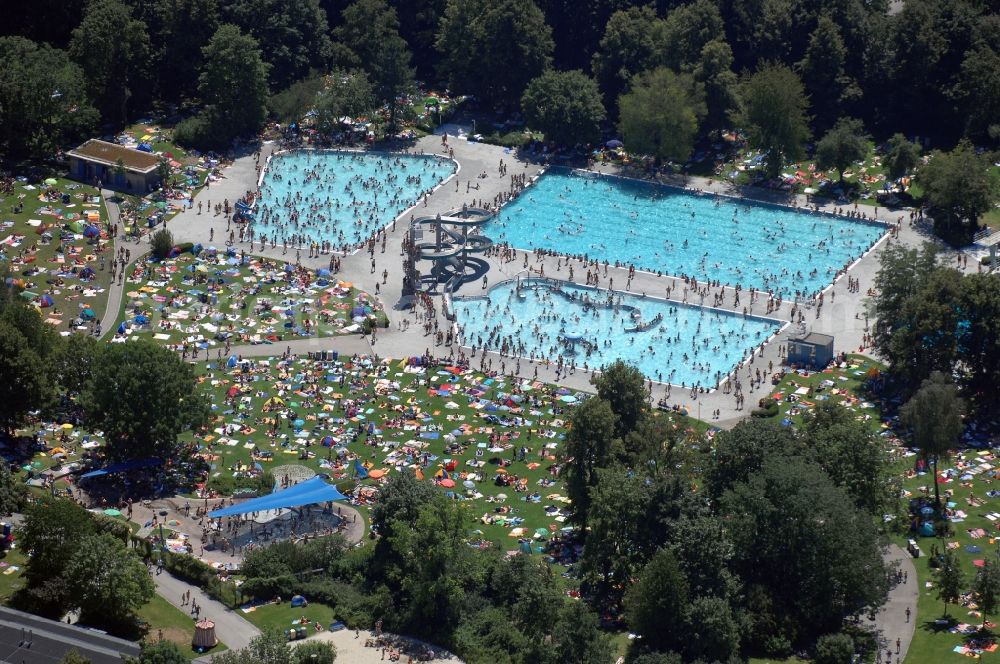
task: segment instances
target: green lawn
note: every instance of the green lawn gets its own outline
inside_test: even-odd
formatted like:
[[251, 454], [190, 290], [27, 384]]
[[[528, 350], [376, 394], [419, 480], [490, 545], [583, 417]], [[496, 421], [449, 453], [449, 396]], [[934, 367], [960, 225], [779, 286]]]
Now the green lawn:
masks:
[[232, 334], [232, 344], [285, 340], [313, 336], [329, 337], [358, 330], [352, 318], [355, 308], [360, 307], [381, 323], [386, 318], [377, 299], [335, 278], [319, 278], [315, 273], [302, 269], [289, 271], [290, 265], [279, 261], [250, 257], [246, 265], [240, 265], [237, 258], [227, 259], [223, 252], [217, 255], [182, 253], [175, 258], [162, 261], [142, 260], [137, 262], [125, 281], [125, 292], [115, 329], [125, 322], [127, 333], [116, 335], [116, 339], [145, 337], [171, 344], [205, 342], [215, 347], [217, 334]]
[[314, 623], [318, 622], [324, 630], [329, 628], [330, 624], [334, 621], [334, 613], [333, 609], [325, 605], [317, 603], [310, 603], [305, 607], [292, 608], [290, 602], [291, 598], [283, 598], [282, 604], [269, 604], [256, 607], [248, 612], [240, 609], [240, 615], [263, 631], [272, 630], [284, 631], [301, 625], [303, 617], [309, 625], [309, 635], [316, 633]]
[[[64, 332], [69, 330], [71, 321], [88, 310], [98, 319], [105, 313], [110, 273], [101, 269], [100, 257], [109, 243], [107, 232], [107, 212], [98, 191], [93, 187], [60, 177], [48, 180], [51, 184], [15, 181], [12, 193], [0, 195], [0, 253], [6, 256], [11, 276], [24, 291], [22, 295], [38, 307], [44, 318]], [[102, 233], [93, 240], [83, 235], [90, 225]], [[89, 267], [94, 274], [81, 278], [81, 272]], [[51, 302], [42, 301], [43, 296], [51, 297]], [[24, 206], [20, 212], [14, 212], [18, 206]]]
[[[154, 595], [153, 599], [138, 610], [139, 617], [149, 625], [147, 638], [153, 640], [164, 639], [175, 642], [189, 659], [194, 659], [204, 654], [194, 650], [191, 645], [194, 633], [194, 621], [190, 616], [174, 606], [158, 595]], [[227, 649], [221, 642], [210, 652], [217, 653]]]
[[[561, 451], [576, 397], [568, 390], [529, 380], [487, 377], [476, 371], [432, 367], [428, 370], [408, 368], [404, 360], [387, 360], [376, 368], [362, 363], [337, 369], [303, 358], [288, 364], [272, 358], [228, 370], [213, 363], [203, 364], [203, 387], [211, 393], [215, 417], [208, 433], [195, 441], [212, 467], [212, 477], [238, 479], [257, 473], [255, 462], [264, 470], [291, 463], [305, 465], [353, 488], [356, 459], [373, 475], [361, 482], [360, 502], [367, 504], [383, 476], [419, 466], [426, 482], [438, 481], [441, 491], [463, 501], [476, 521], [480, 536], [507, 550], [519, 547], [518, 538], [544, 538], [567, 525], [565, 515], [569, 507], [561, 480], [549, 472]], [[699, 440], [707, 426], [685, 417], [657, 413], [656, 417], [676, 417], [675, 425]], [[523, 458], [518, 454], [521, 447], [528, 448]]]
[[8, 551], [0, 557], [0, 604], [6, 604], [12, 595], [23, 586], [23, 576], [27, 559], [22, 551], [16, 548]]
[[[880, 412], [877, 404], [867, 400], [861, 392], [862, 385], [870, 372], [879, 373], [886, 368], [881, 363], [861, 355], [849, 355], [847, 367], [833, 368], [818, 372], [787, 373], [768, 394], [778, 402], [779, 414], [773, 419], [780, 421], [787, 419], [795, 426], [800, 426], [806, 416], [817, 403], [828, 400], [851, 410], [858, 418], [868, 422], [873, 431], [883, 431]], [[806, 393], [798, 393], [804, 388]]]
[[[952, 661], [960, 662], [961, 655], [952, 651], [955, 647], [964, 645], [972, 635], [950, 631], [967, 624], [972, 631], [982, 623], [982, 617], [971, 598], [966, 598], [964, 606], [949, 606], [949, 615], [956, 623], [940, 624], [934, 622], [943, 617], [945, 605], [936, 597], [936, 580], [930, 567], [933, 551], [943, 552], [948, 547], [955, 551], [964, 569], [966, 588], [971, 588], [977, 566], [1000, 550], [1000, 539], [997, 525], [1000, 521], [995, 515], [1000, 511], [1000, 497], [991, 497], [986, 493], [994, 489], [994, 467], [1000, 467], [991, 451], [970, 449], [956, 453], [950, 461], [942, 461], [940, 469], [945, 478], [940, 483], [942, 498], [952, 515], [951, 533], [943, 538], [914, 536], [922, 550], [922, 556], [914, 561], [918, 573], [920, 593], [917, 615], [917, 630], [906, 662], [920, 664]], [[903, 485], [906, 498], [934, 497], [930, 473], [913, 473], [915, 457], [909, 457], [906, 467], [910, 472]], [[985, 654], [984, 660], [994, 658], [1000, 662], [1000, 652]], [[897, 543], [905, 548], [907, 536], [897, 537]], [[987, 616], [992, 622], [996, 622], [997, 616]]]

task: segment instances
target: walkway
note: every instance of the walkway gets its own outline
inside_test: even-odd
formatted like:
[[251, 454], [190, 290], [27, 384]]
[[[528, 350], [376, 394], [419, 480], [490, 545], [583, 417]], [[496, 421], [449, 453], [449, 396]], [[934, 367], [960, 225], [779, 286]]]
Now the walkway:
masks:
[[[864, 619], [863, 624], [874, 627], [879, 638], [882, 653], [889, 649], [896, 656], [896, 641], [901, 642], [898, 656], [892, 661], [904, 661], [917, 624], [918, 576], [910, 554], [895, 544], [891, 544], [884, 559], [891, 565], [898, 563], [899, 573], [905, 573], [906, 581], [893, 586], [889, 591], [887, 601], [878, 611], [874, 622]], [[908, 619], [906, 614], [908, 608], [911, 613]]]
[[[190, 614], [190, 602], [182, 606], [182, 595], [190, 591], [192, 599], [201, 607], [200, 617], [209, 619], [215, 622], [217, 638], [230, 649], [238, 649], [246, 647], [253, 638], [261, 633], [259, 629], [236, 612], [208, 596], [204, 591], [173, 576], [167, 570], [159, 574], [154, 573], [153, 577], [158, 593], [171, 604], [183, 612]], [[195, 661], [208, 661], [210, 656]]]

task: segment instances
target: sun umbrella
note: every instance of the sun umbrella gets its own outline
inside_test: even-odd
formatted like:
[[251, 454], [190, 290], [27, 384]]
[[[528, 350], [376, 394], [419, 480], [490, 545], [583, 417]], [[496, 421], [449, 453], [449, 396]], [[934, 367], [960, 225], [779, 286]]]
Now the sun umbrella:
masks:
[[48, 178], [44, 180], [45, 185], [54, 186], [58, 184], [58, 181], [54, 178]]
[[617, 139], [614, 139], [607, 142], [606, 147], [614, 149], [623, 147], [623, 142]]
[[109, 508], [104, 510], [104, 514], [110, 516], [121, 516], [121, 512], [118, 510], [113, 508]]
[[455, 486], [455, 482], [449, 478], [447, 478], [440, 481], [440, 485], [443, 487], [448, 488], [452, 488]]
[[380, 469], [374, 469], [367, 472], [369, 477], [373, 479], [378, 479], [384, 476], [384, 471]]
[[476, 485], [473, 481], [469, 480], [465, 480], [463, 483], [463, 487], [470, 489], [474, 489]]

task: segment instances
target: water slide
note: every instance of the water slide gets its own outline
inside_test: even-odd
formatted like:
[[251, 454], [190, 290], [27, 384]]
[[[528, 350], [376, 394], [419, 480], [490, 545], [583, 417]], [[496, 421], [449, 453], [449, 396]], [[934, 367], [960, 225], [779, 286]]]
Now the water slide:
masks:
[[452, 210], [442, 215], [430, 216], [422, 216], [414, 219], [413, 225], [428, 227], [434, 235], [431, 241], [418, 242], [414, 245], [421, 259], [431, 260], [434, 264], [431, 272], [439, 277], [447, 277], [447, 269], [453, 273], [447, 280], [450, 287], [453, 279], [461, 279], [469, 262], [469, 254], [486, 252], [493, 244], [491, 239], [477, 232], [471, 233], [469, 231], [489, 220], [494, 213], [481, 208], [466, 208], [459, 210]]

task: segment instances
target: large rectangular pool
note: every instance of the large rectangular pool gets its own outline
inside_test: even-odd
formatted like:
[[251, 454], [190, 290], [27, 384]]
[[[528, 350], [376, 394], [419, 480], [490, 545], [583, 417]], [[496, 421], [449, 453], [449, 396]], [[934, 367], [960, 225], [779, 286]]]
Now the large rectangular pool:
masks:
[[837, 272], [862, 256], [886, 231], [885, 225], [734, 198], [693, 194], [675, 187], [554, 167], [507, 205], [484, 230], [493, 239], [525, 250], [543, 249], [615, 263], [634, 265], [637, 269], [710, 281], [773, 292], [787, 299], [796, 294], [812, 296], [832, 282]]
[[634, 363], [649, 379], [686, 386], [714, 387], [730, 373], [742, 359], [781, 328], [782, 323], [776, 320], [678, 303], [661, 299], [607, 291], [544, 279], [529, 278], [501, 283], [491, 288], [486, 296], [454, 297], [452, 305], [458, 320], [464, 344], [528, 358], [573, 361], [579, 367], [594, 370], [619, 358]]

